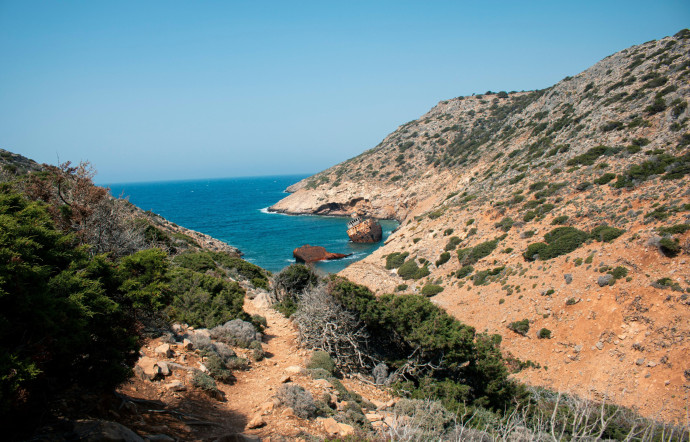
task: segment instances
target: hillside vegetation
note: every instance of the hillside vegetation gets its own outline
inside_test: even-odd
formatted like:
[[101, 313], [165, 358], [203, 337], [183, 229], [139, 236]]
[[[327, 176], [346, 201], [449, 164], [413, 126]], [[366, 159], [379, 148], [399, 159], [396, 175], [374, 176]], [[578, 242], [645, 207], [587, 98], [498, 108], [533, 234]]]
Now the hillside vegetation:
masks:
[[451, 314], [479, 330], [502, 335], [504, 351], [535, 364], [515, 376], [528, 383], [607, 400], [638, 409], [648, 416], [674, 420], [685, 420], [690, 344], [690, 273], [687, 261], [690, 250], [690, 137], [688, 102], [690, 98], [690, 30], [680, 30], [676, 35], [623, 50], [549, 88], [530, 92], [492, 92], [442, 101], [422, 117], [401, 126], [371, 150], [289, 187], [291, 194], [271, 208], [279, 212], [348, 215], [352, 213], [400, 220], [401, 226], [376, 253], [342, 271], [341, 275], [380, 293], [423, 293]]

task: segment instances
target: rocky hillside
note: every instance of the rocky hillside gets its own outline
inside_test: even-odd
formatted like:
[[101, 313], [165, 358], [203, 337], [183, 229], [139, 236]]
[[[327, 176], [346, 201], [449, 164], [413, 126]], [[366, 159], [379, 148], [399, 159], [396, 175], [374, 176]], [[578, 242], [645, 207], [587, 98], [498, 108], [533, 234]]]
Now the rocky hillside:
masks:
[[516, 376], [523, 381], [635, 408], [647, 416], [686, 423], [690, 382], [690, 200], [690, 134], [687, 105], [690, 93], [690, 31], [684, 30], [673, 36], [635, 46], [610, 56], [590, 68], [547, 89], [530, 92], [494, 92], [445, 100], [418, 119], [404, 124], [373, 149], [289, 187], [290, 195], [271, 208], [278, 212], [335, 215], [359, 214], [400, 220], [401, 226], [376, 253], [342, 271], [343, 275], [378, 292], [424, 293], [465, 323], [503, 336], [503, 348], [530, 367]]
[[[224, 252], [238, 257], [242, 254], [238, 249], [208, 235], [177, 225], [150, 211], [145, 211], [132, 204], [125, 198], [114, 198], [107, 194], [108, 201], [115, 207], [110, 215], [111, 219], [114, 212], [129, 222], [135, 223], [135, 229], [141, 236], [141, 242], [153, 246], [163, 247], [174, 253], [190, 250], [206, 250], [216, 252]], [[30, 174], [39, 174], [54, 166], [43, 165], [21, 155], [0, 148], [0, 182], [8, 182]], [[92, 176], [95, 172], [86, 165], [84, 171]]]

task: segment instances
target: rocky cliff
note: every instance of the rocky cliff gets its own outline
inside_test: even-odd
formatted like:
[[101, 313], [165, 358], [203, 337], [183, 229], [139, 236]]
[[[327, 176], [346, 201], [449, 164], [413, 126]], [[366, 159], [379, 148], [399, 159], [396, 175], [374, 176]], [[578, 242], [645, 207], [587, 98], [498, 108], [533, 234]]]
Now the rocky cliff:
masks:
[[625, 49], [547, 89], [529, 92], [494, 92], [442, 101], [419, 119], [403, 124], [374, 148], [289, 187], [291, 194], [270, 209], [281, 212], [338, 215], [358, 214], [400, 220], [401, 226], [377, 252], [344, 270], [342, 274], [379, 292], [423, 292], [464, 322], [503, 336], [503, 347], [529, 367], [515, 376], [524, 381], [636, 408], [647, 416], [680, 421], [686, 419], [687, 393], [690, 383], [690, 196], [690, 135], [687, 104], [690, 94], [690, 31], [684, 30], [673, 36]]

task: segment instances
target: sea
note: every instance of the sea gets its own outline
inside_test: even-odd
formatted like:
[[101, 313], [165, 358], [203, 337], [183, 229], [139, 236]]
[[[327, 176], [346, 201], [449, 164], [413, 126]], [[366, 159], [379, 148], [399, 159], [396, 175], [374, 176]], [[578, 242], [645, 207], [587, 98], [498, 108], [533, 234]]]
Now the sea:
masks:
[[287, 215], [268, 212], [267, 208], [286, 196], [285, 188], [307, 177], [307, 175], [291, 175], [156, 182], [107, 184], [113, 196], [124, 197], [142, 209], [151, 211], [181, 226], [207, 234], [239, 249], [243, 254], [243, 258], [272, 272], [278, 272], [295, 261], [292, 254], [294, 249], [306, 244], [324, 246], [327, 251], [352, 255], [342, 259], [315, 263], [315, 269], [321, 273], [334, 273], [367, 256], [378, 248], [398, 225], [395, 221], [382, 220], [383, 240], [376, 244], [358, 244], [350, 242], [346, 232], [349, 218], [308, 215]]

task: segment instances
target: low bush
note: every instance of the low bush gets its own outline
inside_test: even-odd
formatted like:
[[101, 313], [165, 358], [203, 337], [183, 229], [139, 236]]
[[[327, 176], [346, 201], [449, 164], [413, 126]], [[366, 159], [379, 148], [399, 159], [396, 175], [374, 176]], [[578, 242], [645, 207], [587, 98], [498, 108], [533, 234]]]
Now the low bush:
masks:
[[312, 354], [310, 359], [306, 367], [308, 369], [321, 369], [327, 372], [332, 376], [335, 371], [335, 363], [327, 352], [320, 350], [315, 350]]
[[209, 396], [217, 399], [221, 399], [223, 394], [218, 388], [216, 383], [214, 379], [209, 375], [198, 370], [194, 370], [192, 377], [191, 382], [193, 386], [200, 389], [205, 392]]
[[317, 283], [318, 279], [317, 275], [307, 266], [300, 264], [292, 264], [284, 269], [274, 277], [273, 285], [276, 296], [279, 302], [285, 299], [298, 299], [303, 292]]
[[549, 329], [545, 328], [541, 328], [538, 333], [537, 336], [539, 339], [550, 339], [551, 337], [551, 332]]
[[469, 265], [465, 265], [458, 270], [455, 275], [458, 278], [464, 278], [472, 273], [474, 270], [473, 266]]
[[420, 268], [416, 263], [415, 259], [410, 259], [403, 264], [399, 267], [397, 272], [399, 276], [405, 280], [412, 279], [417, 280], [429, 275], [430, 273], [426, 265]]
[[505, 232], [508, 232], [512, 227], [514, 223], [513, 219], [509, 217], [504, 217], [503, 219], [494, 225], [494, 227], [499, 228]]
[[169, 288], [173, 295], [172, 301], [166, 312], [173, 321], [188, 324], [195, 327], [211, 328], [224, 323], [233, 319], [244, 319], [249, 320], [250, 318], [243, 310], [245, 291], [237, 282], [226, 280], [185, 268], [175, 268], [170, 273], [170, 279]]
[[678, 255], [682, 250], [680, 245], [678, 241], [672, 238], [664, 237], [659, 242], [659, 248], [662, 253], [666, 256], [670, 257], [674, 257]]
[[434, 296], [439, 293], [443, 291], [444, 289], [442, 286], [433, 284], [426, 284], [422, 289], [421, 291], [422, 295], [429, 297]]
[[435, 263], [436, 266], [438, 267], [449, 261], [450, 257], [451, 256], [449, 252], [443, 252], [439, 257], [439, 258]]
[[481, 243], [473, 247], [461, 249], [457, 251], [459, 261], [463, 265], [471, 265], [477, 262], [481, 259], [490, 255], [495, 249], [500, 241], [504, 239], [507, 235], [504, 235], [493, 240]]
[[211, 354], [204, 362], [204, 364], [208, 370], [208, 374], [214, 379], [224, 383], [229, 383], [235, 380], [235, 379], [231, 372], [228, 368], [223, 360], [217, 354]]
[[409, 256], [409, 252], [393, 252], [386, 257], [386, 269], [390, 270], [395, 268], [399, 268], [405, 261], [405, 259]]
[[556, 217], [552, 220], [551, 224], [553, 225], [557, 225], [566, 223], [569, 218], [570, 217], [566, 215], [563, 215]]
[[596, 184], [600, 185], [604, 185], [616, 178], [616, 174], [612, 173], [606, 173], [601, 176], [593, 181]]
[[523, 254], [526, 260], [530, 261], [534, 260], [537, 255], [539, 259], [546, 260], [572, 252], [582, 245], [590, 236], [585, 232], [572, 227], [557, 227], [544, 235], [545, 243], [537, 243], [529, 245], [527, 249]]
[[523, 319], [523, 320], [511, 322], [508, 326], [508, 328], [513, 331], [524, 336], [526, 336], [529, 330], [529, 321], [528, 319]]
[[447, 243], [445, 247], [445, 251], [449, 251], [454, 250], [461, 241], [461, 239], [460, 238], [456, 236], [452, 236]]
[[606, 225], [601, 225], [596, 227], [591, 231], [590, 236], [597, 241], [604, 242], [611, 242], [623, 234], [626, 231], [621, 229], [616, 228]]
[[262, 334], [258, 332], [254, 325], [248, 322], [238, 319], [234, 319], [220, 326], [215, 327], [210, 330], [211, 336], [212, 338], [230, 345], [245, 348], [249, 348], [250, 344], [255, 341], [260, 343], [262, 339]]
[[288, 383], [281, 386], [277, 393], [277, 397], [284, 406], [292, 408], [296, 416], [305, 419], [313, 418], [316, 411], [316, 407], [312, 395], [302, 387], [293, 383]]

